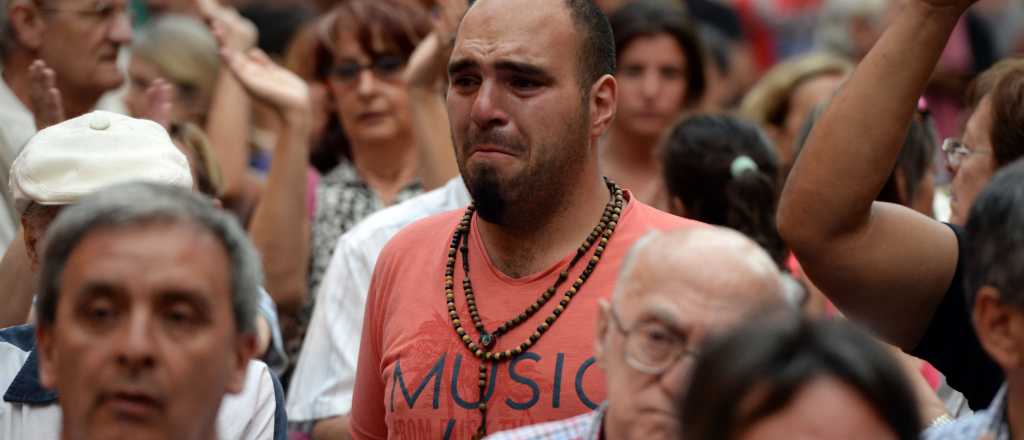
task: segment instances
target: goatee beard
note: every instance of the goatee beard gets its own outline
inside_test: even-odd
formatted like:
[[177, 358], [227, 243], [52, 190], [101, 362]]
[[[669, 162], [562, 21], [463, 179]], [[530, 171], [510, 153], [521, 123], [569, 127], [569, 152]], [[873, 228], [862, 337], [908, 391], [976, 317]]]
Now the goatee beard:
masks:
[[508, 201], [502, 191], [502, 185], [495, 170], [489, 167], [482, 167], [474, 178], [467, 180], [467, 187], [474, 201], [477, 214], [484, 220], [492, 224], [505, 225], [509, 221], [506, 217]]

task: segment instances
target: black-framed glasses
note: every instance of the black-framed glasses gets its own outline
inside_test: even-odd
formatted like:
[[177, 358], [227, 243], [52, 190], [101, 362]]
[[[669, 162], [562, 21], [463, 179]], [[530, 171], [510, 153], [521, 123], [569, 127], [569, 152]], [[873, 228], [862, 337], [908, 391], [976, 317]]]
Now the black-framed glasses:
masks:
[[943, 141], [941, 148], [950, 167], [957, 169], [967, 157], [973, 154], [990, 154], [992, 150], [977, 150], [970, 147], [965, 143], [958, 139], [952, 138], [948, 138]]
[[341, 81], [347, 83], [352, 83], [356, 81], [363, 70], [370, 70], [378, 78], [388, 80], [395, 79], [402, 71], [406, 62], [405, 58], [395, 55], [384, 55], [373, 59], [369, 64], [362, 64], [350, 59], [341, 61], [334, 66], [331, 70], [331, 75]]
[[625, 361], [633, 368], [640, 372], [653, 375], [660, 375], [671, 367], [682, 358], [690, 358], [695, 361], [699, 356], [699, 351], [688, 347], [685, 340], [676, 332], [657, 322], [641, 322], [628, 329], [623, 325], [613, 306], [609, 305], [609, 314], [617, 330], [625, 336]]

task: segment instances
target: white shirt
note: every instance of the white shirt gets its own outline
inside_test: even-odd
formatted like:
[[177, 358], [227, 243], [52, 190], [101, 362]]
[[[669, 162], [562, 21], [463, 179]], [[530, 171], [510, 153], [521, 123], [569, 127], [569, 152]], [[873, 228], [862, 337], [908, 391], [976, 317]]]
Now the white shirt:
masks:
[[[269, 368], [261, 361], [251, 360], [247, 368], [244, 390], [236, 395], [225, 395], [217, 417], [218, 439], [223, 440], [273, 440], [275, 436], [275, 425], [278, 405], [275, 387]], [[0, 336], [0, 394], [4, 394], [4, 399], [0, 401], [0, 439], [59, 440], [62, 412], [56, 401], [35, 405], [8, 401], [6, 394], [32, 353], [31, 348], [24, 344], [20, 346]], [[22, 330], [21, 335], [33, 338], [30, 344], [34, 345], [34, 337]], [[27, 331], [35, 331], [29, 326], [18, 326]], [[277, 438], [285, 438], [281, 428]], [[13, 327], [3, 331], [9, 332], [17, 328]]]
[[37, 131], [33, 114], [17, 97], [4, 81], [0, 78], [0, 190], [3, 194], [0, 198], [0, 255], [6, 249], [14, 238], [20, 221], [14, 208], [13, 197], [9, 187], [9, 172], [14, 160], [28, 141]]
[[444, 186], [373, 214], [339, 238], [317, 294], [316, 304], [289, 388], [287, 406], [290, 422], [303, 422], [320, 420], [349, 413], [351, 409], [366, 298], [375, 263], [382, 248], [399, 230], [418, 220], [437, 214], [467, 206], [471, 198], [461, 178], [457, 176]]

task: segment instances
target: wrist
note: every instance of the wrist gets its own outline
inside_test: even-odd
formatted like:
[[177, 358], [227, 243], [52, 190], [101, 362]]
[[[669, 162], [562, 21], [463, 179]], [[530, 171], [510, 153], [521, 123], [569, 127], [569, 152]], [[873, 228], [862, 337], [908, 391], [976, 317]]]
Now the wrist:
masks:
[[968, 6], [959, 4], [955, 5], [937, 5], [923, 1], [911, 1], [906, 4], [906, 8], [915, 15], [930, 20], [947, 20], [955, 22], [966, 12]]

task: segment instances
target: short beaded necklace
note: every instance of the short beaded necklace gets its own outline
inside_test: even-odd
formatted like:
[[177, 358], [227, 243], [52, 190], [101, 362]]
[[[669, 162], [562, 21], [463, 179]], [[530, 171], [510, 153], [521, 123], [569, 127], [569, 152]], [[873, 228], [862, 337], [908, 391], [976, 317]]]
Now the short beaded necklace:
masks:
[[[473, 438], [480, 440], [486, 433], [487, 405], [485, 399], [488, 376], [488, 362], [496, 363], [509, 360], [526, 351], [542, 337], [564, 311], [597, 266], [610, 238], [616, 227], [625, 204], [623, 192], [615, 183], [604, 179], [611, 195], [600, 221], [577, 251], [567, 268], [560, 272], [556, 282], [524, 311], [501, 325], [491, 333], [486, 330], [479, 315], [469, 273], [468, 243], [472, 216], [476, 206], [470, 203], [453, 236], [448, 252], [444, 284], [447, 307], [455, 332], [472, 354], [481, 360], [479, 375], [479, 410], [481, 414], [481, 422]], [[501, 351], [491, 351], [500, 337], [526, 321], [548, 302], [567, 279], [571, 270], [596, 244], [596, 248], [586, 267], [568, 290], [549, 316], [541, 322], [527, 340], [509, 350]], [[475, 343], [464, 327], [456, 309], [454, 282], [456, 259], [461, 252], [464, 277], [462, 286], [470, 316], [480, 338]]]

